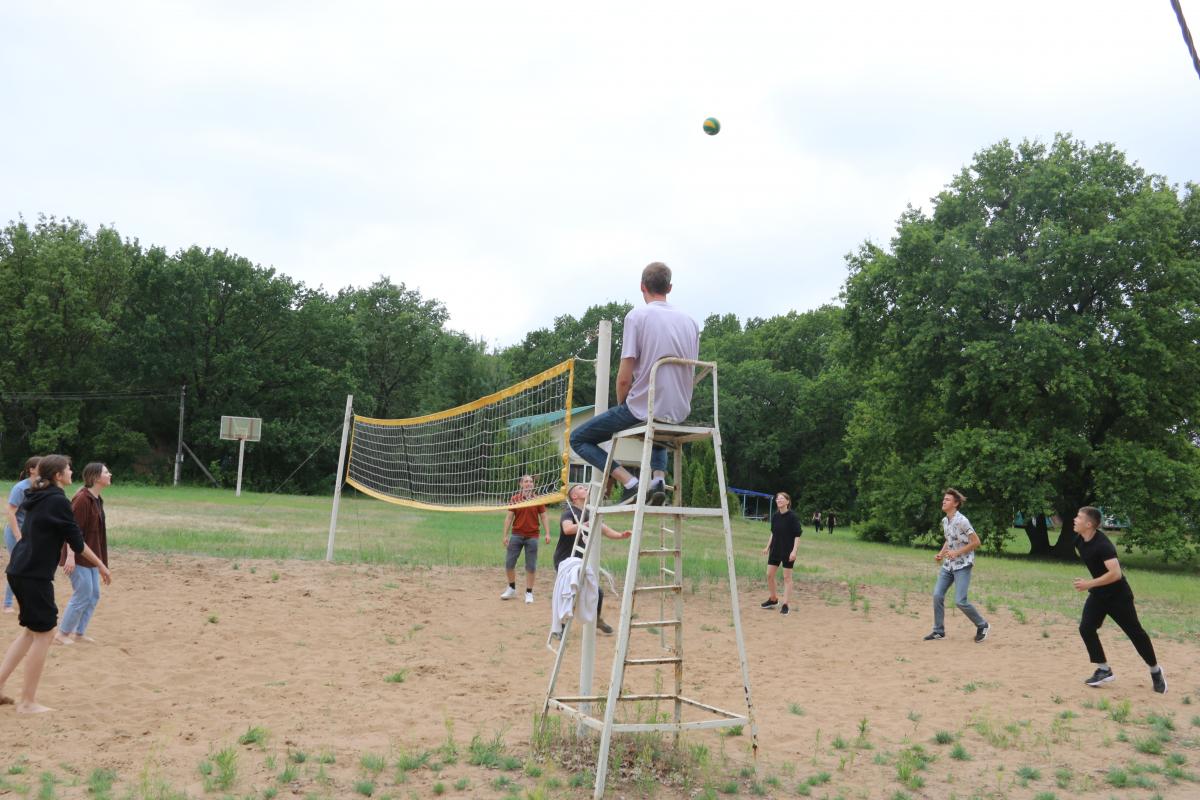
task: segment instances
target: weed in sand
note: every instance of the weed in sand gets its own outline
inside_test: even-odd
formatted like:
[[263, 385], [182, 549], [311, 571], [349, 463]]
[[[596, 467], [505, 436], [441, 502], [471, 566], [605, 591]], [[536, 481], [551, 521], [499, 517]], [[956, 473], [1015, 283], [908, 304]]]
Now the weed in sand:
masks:
[[111, 796], [111, 791], [117, 776], [115, 771], [108, 769], [94, 769], [88, 779], [88, 793], [96, 800], [108, 800]]
[[470, 780], [464, 777], [456, 780], [454, 784], [454, 788], [459, 791], [462, 791], [466, 789], [470, 786]]
[[360, 765], [363, 770], [374, 775], [378, 775], [386, 766], [386, 758], [375, 754], [363, 754], [360, 758]]
[[268, 736], [268, 731], [260, 726], [254, 726], [250, 728], [238, 738], [238, 743], [242, 745], [249, 745], [253, 744], [262, 746], [266, 743]]
[[355, 792], [366, 797], [371, 797], [374, 793], [376, 787], [373, 781], [363, 779], [355, 781], [353, 788]]
[[791, 702], [788, 706], [789, 713], [798, 716], [804, 716], [805, 712], [805, 709], [795, 702]]
[[292, 764], [287, 764], [283, 770], [277, 775], [277, 782], [282, 785], [290, 784], [296, 780], [298, 775], [298, 768]]
[[954, 733], [942, 730], [935, 733], [933, 740], [936, 744], [945, 745], [953, 743], [955, 739]]
[[950, 758], [960, 761], [967, 761], [972, 758], [960, 742], [951, 749]]
[[385, 682], [400, 684], [406, 681], [408, 673], [408, 669], [402, 669], [385, 677]]

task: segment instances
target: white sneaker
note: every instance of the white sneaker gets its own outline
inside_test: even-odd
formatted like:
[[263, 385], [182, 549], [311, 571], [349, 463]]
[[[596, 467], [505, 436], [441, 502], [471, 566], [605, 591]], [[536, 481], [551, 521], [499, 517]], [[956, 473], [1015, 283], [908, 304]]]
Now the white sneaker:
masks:
[[532, 592], [525, 592], [525, 604], [534, 604], [534, 596]]
[[513, 587], [509, 586], [504, 591], [501, 595], [499, 599], [506, 600], [511, 599], [516, 596], [516, 591]]

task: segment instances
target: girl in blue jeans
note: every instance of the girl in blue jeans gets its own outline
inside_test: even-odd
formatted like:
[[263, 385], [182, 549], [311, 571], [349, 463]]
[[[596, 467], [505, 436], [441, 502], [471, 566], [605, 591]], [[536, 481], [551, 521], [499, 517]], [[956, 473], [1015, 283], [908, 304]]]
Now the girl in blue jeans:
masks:
[[[25, 499], [26, 493], [30, 487], [31, 477], [35, 472], [40, 461], [40, 456], [35, 456], [28, 459], [21, 473], [20, 481], [14, 485], [10, 493], [6, 510], [7, 521], [4, 528], [4, 542], [10, 556], [21, 537], [21, 526], [24, 520], [24, 512], [21, 507]], [[11, 588], [6, 581], [3, 605], [3, 613], [14, 613], [13, 604], [14, 595]]]
[[[93, 638], [85, 634], [100, 597], [100, 571], [98, 567], [76, 566], [74, 552], [68, 547], [64, 547], [64, 552], [60, 563], [71, 581], [73, 593], [65, 609], [55, 641], [59, 644], [73, 644], [80, 641], [93, 642]], [[77, 522], [83, 533], [85, 542], [107, 567], [108, 559], [105, 514], [101, 494], [111, 483], [113, 475], [103, 463], [93, 462], [86, 465], [83, 471], [84, 487], [77, 492], [72, 500], [72, 508]]]

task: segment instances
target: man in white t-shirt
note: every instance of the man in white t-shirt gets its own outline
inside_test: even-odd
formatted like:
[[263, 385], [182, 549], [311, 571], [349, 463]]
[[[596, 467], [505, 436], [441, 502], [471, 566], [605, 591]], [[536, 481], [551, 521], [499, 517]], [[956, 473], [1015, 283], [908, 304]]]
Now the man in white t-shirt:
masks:
[[955, 488], [947, 488], [943, 494], [941, 507], [944, 515], [942, 525], [945, 542], [934, 558], [940, 565], [933, 593], [934, 622], [932, 631], [923, 638], [928, 641], [945, 639], [944, 613], [945, 596], [950, 587], [955, 587], [955, 604], [976, 627], [975, 643], [981, 643], [987, 639], [990, 632], [990, 625], [967, 598], [975, 559], [974, 552], [982, 544], [970, 521], [959, 511], [966, 497]]
[[[672, 288], [670, 267], [655, 261], [643, 269], [640, 287], [645, 305], [630, 312], [624, 320], [622, 351], [616, 386], [618, 405], [584, 423], [572, 433], [570, 441], [574, 452], [598, 470], [603, 470], [608, 454], [597, 445], [610, 440], [614, 433], [643, 423], [647, 419], [651, 368], [660, 359], [670, 357], [697, 360], [699, 345], [699, 327], [692, 318], [666, 301]], [[694, 371], [693, 366], [668, 364], [656, 371], [653, 415], [656, 420], [668, 423], [683, 423], [690, 413]], [[651, 460], [652, 479], [647, 494], [650, 504], [661, 505], [666, 502], [665, 477], [667, 458], [666, 448], [654, 447]], [[624, 487], [622, 502], [628, 502], [636, 496], [639, 480], [621, 466], [615, 466], [612, 474]]]

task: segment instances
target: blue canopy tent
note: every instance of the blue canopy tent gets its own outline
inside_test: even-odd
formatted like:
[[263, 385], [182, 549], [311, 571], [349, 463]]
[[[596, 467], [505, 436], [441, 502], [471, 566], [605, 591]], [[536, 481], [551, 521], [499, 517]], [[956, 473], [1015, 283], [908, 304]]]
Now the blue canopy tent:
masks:
[[[741, 517], [750, 519], [769, 521], [774, 512], [772, 502], [775, 495], [755, 491], [730, 487], [729, 491], [739, 497], [741, 505]], [[764, 498], [766, 502], [766, 513], [762, 512], [761, 508]], [[753, 513], [748, 512], [751, 501], [753, 505]]]

